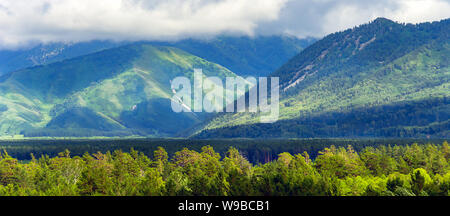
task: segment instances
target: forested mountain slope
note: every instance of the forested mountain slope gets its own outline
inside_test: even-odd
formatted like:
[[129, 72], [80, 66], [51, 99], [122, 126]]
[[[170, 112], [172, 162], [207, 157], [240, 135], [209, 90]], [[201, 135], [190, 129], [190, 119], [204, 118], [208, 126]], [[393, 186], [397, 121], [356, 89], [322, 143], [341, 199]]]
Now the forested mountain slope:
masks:
[[400, 24], [383, 18], [379, 18], [370, 23], [330, 35], [308, 47], [272, 74], [272, 76], [280, 77], [280, 120], [273, 124], [260, 124], [258, 115], [246, 113], [237, 113], [220, 115], [206, 124], [193, 135], [196, 137], [341, 137], [345, 136], [416, 137], [425, 137], [429, 136], [450, 137], [450, 67], [450, 18], [439, 22], [416, 24]]

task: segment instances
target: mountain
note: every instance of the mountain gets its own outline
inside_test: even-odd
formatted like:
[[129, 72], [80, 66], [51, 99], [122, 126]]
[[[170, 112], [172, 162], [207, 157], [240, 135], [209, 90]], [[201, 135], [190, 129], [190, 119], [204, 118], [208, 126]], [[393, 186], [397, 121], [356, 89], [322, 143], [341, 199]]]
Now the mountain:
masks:
[[384, 18], [379, 18], [369, 23], [329, 35], [305, 49], [270, 75], [280, 78], [280, 118], [275, 124], [259, 124], [259, 115], [248, 113], [240, 113], [222, 114], [204, 124], [193, 136], [198, 138], [217, 137], [450, 137], [450, 67], [450, 18], [439, 22], [415, 24], [400, 24]]
[[145, 43], [136, 43], [106, 50], [54, 63], [18, 70], [0, 77], [0, 135], [4, 136], [9, 135], [22, 134], [26, 136], [119, 136], [134, 135], [157, 136], [171, 136], [202, 121], [209, 116], [208, 114], [187, 112], [176, 113], [171, 110], [171, 99], [173, 95], [173, 91], [170, 86], [170, 81], [178, 76], [184, 76], [194, 80], [193, 68], [202, 68], [204, 76], [233, 77], [237, 76], [225, 67], [208, 61], [177, 48], [164, 46], [156, 46]]
[[[279, 35], [275, 36], [257, 36], [253, 37], [241, 36], [220, 36], [206, 40], [196, 39], [189, 39], [173, 42], [141, 41], [152, 45], [176, 47], [207, 60], [221, 65], [229, 69], [240, 76], [252, 75], [253, 76], [266, 76], [279, 67], [306, 47], [316, 40], [313, 38], [299, 39], [295, 37]], [[56, 43], [42, 44], [29, 48], [14, 50], [0, 50], [0, 75], [10, 72], [34, 66], [52, 63], [97, 52], [103, 50], [130, 44], [130, 42], [96, 41], [89, 42], [69, 43]]]
[[4, 136], [22, 134], [26, 136], [117, 136], [134, 135], [157, 136], [173, 136], [213, 116], [205, 113], [172, 113], [170, 100], [173, 94], [169, 81], [177, 76], [187, 76], [193, 79], [192, 74], [194, 67], [202, 68], [205, 76], [218, 76], [222, 78], [236, 75], [226, 68], [232, 68], [242, 75], [266, 74], [296, 54], [315, 39], [301, 39], [285, 36], [232, 37], [222, 36], [209, 40], [197, 40], [191, 39], [174, 42], [165, 42], [143, 41], [132, 44], [127, 42], [96, 41], [76, 43], [52, 43], [21, 50], [0, 50], [0, 92], [0, 136]]
[[309, 38], [301, 39], [291, 36], [277, 35], [275, 36], [257, 36], [253, 37], [243, 36], [239, 37], [221, 36], [206, 40], [190, 39], [169, 43], [155, 43], [179, 48], [209, 61], [217, 63], [229, 69], [240, 76], [266, 76], [281, 66], [287, 61], [316, 40], [315, 38]]
[[98, 41], [89, 41], [91, 42], [69, 43], [56, 43], [42, 44], [28, 48], [24, 48], [16, 50], [0, 50], [0, 75], [2, 75], [17, 70], [39, 65], [47, 64], [89, 54], [103, 50], [120, 46], [126, 44], [127, 42]]

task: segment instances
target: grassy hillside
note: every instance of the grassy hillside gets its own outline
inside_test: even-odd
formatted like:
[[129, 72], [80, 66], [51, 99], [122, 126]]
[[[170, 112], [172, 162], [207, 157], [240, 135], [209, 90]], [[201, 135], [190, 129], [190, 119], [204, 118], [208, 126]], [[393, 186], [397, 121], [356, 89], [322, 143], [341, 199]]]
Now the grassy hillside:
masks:
[[193, 79], [193, 68], [202, 68], [205, 76], [216, 76], [220, 77], [235, 76], [232, 72], [225, 68], [173, 47], [155, 46], [142, 43], [106, 50], [60, 62], [21, 70], [0, 77], [0, 135], [23, 134], [27, 136], [52, 136], [133, 135], [173, 136], [177, 132], [185, 129], [207, 117], [206, 114], [183, 113], [179, 114], [172, 112], [170, 105], [170, 101], [173, 94], [170, 88], [170, 80], [178, 76], [186, 76]]
[[[311, 43], [313, 39], [300, 40], [296, 38], [284, 36], [256, 37], [229, 37], [224, 36], [209, 40], [184, 40], [172, 43], [150, 42], [143, 42], [107, 50], [122, 43], [96, 41], [84, 43], [66, 44], [61, 43], [42, 45], [30, 49], [11, 51], [0, 51], [0, 73], [7, 73], [0, 77], [0, 116], [0, 136], [20, 134], [31, 136], [83, 136], [140, 135], [171, 136], [187, 129], [211, 115], [200, 113], [186, 113], [178, 114], [170, 112], [170, 99], [173, 94], [169, 85], [171, 79], [180, 75], [192, 77], [192, 71], [194, 67], [202, 68], [205, 75], [222, 77], [235, 75], [222, 66], [232, 69], [242, 75], [266, 75]], [[220, 63], [221, 66], [210, 62]]]
[[355, 136], [429, 136], [448, 137], [450, 129], [449, 125], [450, 67], [450, 20], [414, 25], [402, 25], [380, 17], [371, 23], [330, 35], [310, 46], [271, 75], [280, 77], [281, 96], [280, 103], [280, 121], [274, 124], [259, 124], [258, 114], [238, 113], [221, 115], [206, 124], [195, 136], [200, 137], [328, 137]]

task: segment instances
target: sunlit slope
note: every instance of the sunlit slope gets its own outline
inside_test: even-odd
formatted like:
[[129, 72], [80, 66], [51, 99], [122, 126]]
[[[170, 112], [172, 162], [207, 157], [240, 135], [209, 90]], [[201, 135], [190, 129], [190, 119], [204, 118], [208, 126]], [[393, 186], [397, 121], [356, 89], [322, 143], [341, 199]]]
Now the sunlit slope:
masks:
[[26, 135], [39, 136], [58, 136], [129, 135], [135, 134], [140, 135], [171, 136], [184, 129], [202, 120], [206, 116], [192, 113], [173, 113], [169, 102], [173, 94], [170, 88], [170, 80], [178, 76], [185, 76], [193, 80], [193, 68], [202, 68], [204, 76], [217, 76], [223, 78], [227, 76], [235, 76], [232, 72], [221, 66], [192, 55], [176, 48], [141, 44], [136, 44], [107, 50], [93, 54], [52, 64], [17, 71], [1, 78], [0, 89], [1, 106], [0, 133], [6, 135], [22, 133]]
[[259, 124], [259, 118], [256, 114], [241, 113], [221, 115], [208, 123], [201, 132], [197, 131], [196, 137], [265, 137], [369, 136], [449, 136], [449, 128], [450, 108], [449, 104], [450, 88], [450, 60], [449, 19], [439, 22], [414, 25], [401, 25], [385, 19], [378, 19], [374, 22], [328, 36], [307, 48], [274, 73], [273, 76], [279, 76], [281, 81], [280, 121], [274, 124]]

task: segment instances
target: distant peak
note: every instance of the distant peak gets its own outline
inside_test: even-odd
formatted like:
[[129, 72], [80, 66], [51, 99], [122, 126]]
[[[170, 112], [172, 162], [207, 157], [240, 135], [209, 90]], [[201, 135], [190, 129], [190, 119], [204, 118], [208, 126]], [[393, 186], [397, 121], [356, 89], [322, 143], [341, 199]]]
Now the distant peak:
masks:
[[379, 17], [377, 18], [372, 22], [375, 23], [395, 23], [395, 22], [389, 19], [383, 17]]

